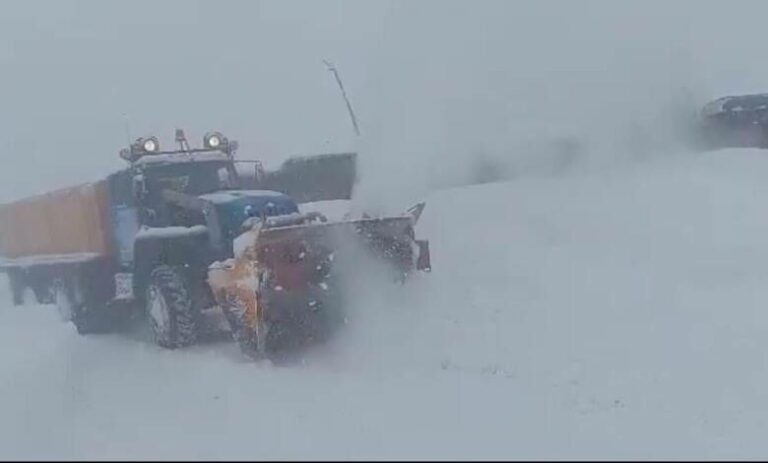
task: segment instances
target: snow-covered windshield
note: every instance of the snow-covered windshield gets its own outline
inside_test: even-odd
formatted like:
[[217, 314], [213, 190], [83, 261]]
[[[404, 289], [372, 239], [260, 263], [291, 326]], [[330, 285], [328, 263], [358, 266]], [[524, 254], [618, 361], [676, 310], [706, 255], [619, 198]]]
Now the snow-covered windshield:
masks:
[[235, 188], [236, 184], [230, 168], [230, 163], [209, 161], [205, 162], [184, 163], [150, 166], [143, 172], [150, 192], [155, 194], [163, 189], [168, 189], [192, 195], [197, 195]]

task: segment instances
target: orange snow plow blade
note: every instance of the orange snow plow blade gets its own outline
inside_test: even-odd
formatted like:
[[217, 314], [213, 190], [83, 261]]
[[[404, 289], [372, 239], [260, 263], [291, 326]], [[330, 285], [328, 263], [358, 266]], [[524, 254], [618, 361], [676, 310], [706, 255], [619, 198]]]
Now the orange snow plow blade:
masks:
[[414, 228], [424, 204], [400, 217], [372, 218], [330, 223], [317, 214], [293, 215], [265, 219], [239, 237], [235, 258], [223, 263], [212, 265], [209, 271], [209, 283], [217, 301], [224, 311], [236, 338], [245, 352], [259, 357], [327, 338], [341, 322], [341, 281], [336, 270], [336, 253], [356, 248], [387, 264], [395, 278], [402, 281], [415, 270], [430, 271], [429, 243], [425, 240], [415, 240]]

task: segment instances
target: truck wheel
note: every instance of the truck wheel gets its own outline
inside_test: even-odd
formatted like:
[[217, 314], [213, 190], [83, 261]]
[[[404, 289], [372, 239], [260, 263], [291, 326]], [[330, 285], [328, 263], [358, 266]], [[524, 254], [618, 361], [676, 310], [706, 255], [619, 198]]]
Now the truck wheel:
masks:
[[43, 288], [37, 288], [33, 289], [38, 304], [43, 305], [51, 304], [53, 301], [53, 299], [49, 288]]
[[66, 322], [72, 322], [75, 326], [78, 333], [82, 335], [109, 331], [109, 325], [105, 311], [89, 311], [82, 300], [82, 294], [79, 293], [79, 289], [74, 282], [67, 282], [62, 279], [57, 279], [53, 284], [53, 299], [62, 320]]
[[149, 321], [156, 343], [162, 347], [172, 349], [194, 344], [197, 340], [198, 328], [198, 318], [190, 296], [189, 284], [179, 269], [163, 265], [154, 269], [150, 277], [150, 282], [146, 290], [146, 310]]
[[23, 280], [21, 276], [15, 272], [8, 272], [8, 280], [12, 297], [13, 305], [20, 306], [24, 304], [24, 284]]
[[50, 281], [45, 281], [45, 279], [39, 280], [35, 279], [31, 284], [37, 303], [42, 305], [45, 304], [51, 304], [54, 302], [52, 289]]
[[53, 290], [54, 294], [54, 300], [57, 310], [62, 321], [69, 322], [74, 320], [75, 302], [70, 288], [61, 280], [57, 280], [54, 284]]
[[246, 310], [244, 302], [235, 296], [230, 296], [225, 298], [221, 306], [223, 312], [232, 331], [233, 336], [238, 343], [242, 352], [247, 356], [255, 360], [260, 360], [265, 358], [266, 350], [266, 336], [267, 328], [264, 324], [260, 324], [258, 331], [262, 334], [261, 338], [258, 333], [246, 328], [245, 315]]

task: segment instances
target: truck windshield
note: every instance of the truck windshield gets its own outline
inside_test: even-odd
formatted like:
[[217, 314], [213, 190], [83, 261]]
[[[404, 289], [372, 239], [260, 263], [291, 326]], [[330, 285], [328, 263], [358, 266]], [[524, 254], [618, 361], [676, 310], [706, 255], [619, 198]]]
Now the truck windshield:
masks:
[[238, 186], [233, 174], [231, 166], [223, 162], [191, 162], [183, 163], [153, 166], [145, 171], [148, 190], [158, 193], [164, 189], [169, 189], [192, 195], [199, 195], [217, 191], [237, 188]]

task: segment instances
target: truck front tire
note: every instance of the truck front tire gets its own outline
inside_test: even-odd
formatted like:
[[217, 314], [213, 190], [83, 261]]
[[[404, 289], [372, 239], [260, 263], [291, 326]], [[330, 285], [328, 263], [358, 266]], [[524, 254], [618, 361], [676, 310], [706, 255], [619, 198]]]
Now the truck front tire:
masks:
[[189, 284], [183, 273], [178, 269], [164, 264], [155, 268], [151, 274], [145, 295], [147, 316], [156, 343], [162, 347], [172, 349], [192, 345], [197, 341], [198, 329], [198, 318], [196, 309], [191, 299]]

